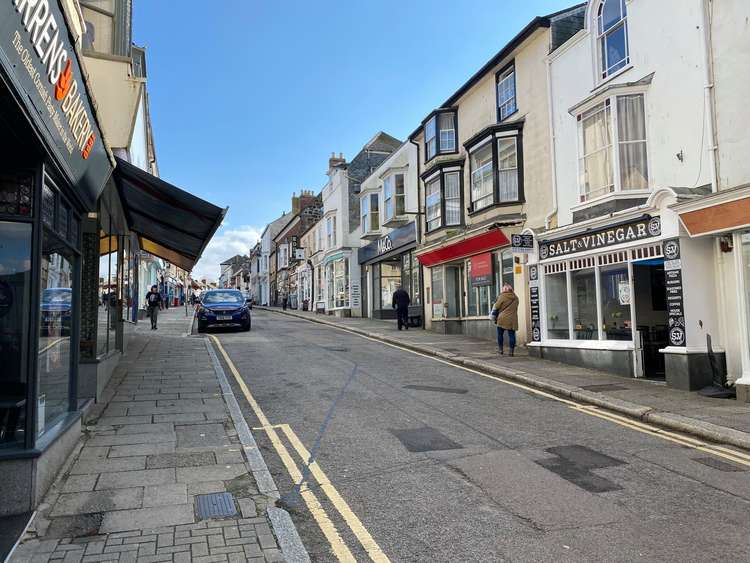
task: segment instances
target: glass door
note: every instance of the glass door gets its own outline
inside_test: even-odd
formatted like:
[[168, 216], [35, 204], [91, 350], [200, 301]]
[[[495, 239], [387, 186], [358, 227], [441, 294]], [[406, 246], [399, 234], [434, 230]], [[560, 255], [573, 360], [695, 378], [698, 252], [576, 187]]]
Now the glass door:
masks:
[[445, 301], [446, 316], [450, 318], [458, 318], [463, 316], [463, 303], [464, 299], [463, 282], [463, 275], [464, 269], [463, 265], [445, 266], [445, 293], [446, 303]]

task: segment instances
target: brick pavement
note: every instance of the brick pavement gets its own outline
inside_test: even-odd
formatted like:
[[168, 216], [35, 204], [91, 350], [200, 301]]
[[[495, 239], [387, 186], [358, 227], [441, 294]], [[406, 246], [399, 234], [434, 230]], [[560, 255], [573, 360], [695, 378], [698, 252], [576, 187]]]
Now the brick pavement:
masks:
[[[12, 558], [13, 563], [38, 562], [82, 563], [105, 561], [124, 563], [176, 562], [199, 562], [284, 561], [266, 509], [273, 506], [274, 498], [260, 492], [247, 463], [238, 434], [229, 414], [204, 338], [186, 338], [189, 325], [183, 309], [171, 309], [161, 314], [159, 331], [150, 331], [146, 323], [140, 323], [111, 383], [111, 399], [87, 424], [84, 438], [38, 510], [36, 519]], [[195, 511], [197, 495], [231, 492], [238, 513], [229, 518], [199, 520]]]

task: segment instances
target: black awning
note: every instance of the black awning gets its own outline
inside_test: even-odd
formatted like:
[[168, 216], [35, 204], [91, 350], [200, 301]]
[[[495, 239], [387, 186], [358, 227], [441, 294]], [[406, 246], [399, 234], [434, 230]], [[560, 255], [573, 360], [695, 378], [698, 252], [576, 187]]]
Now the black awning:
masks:
[[189, 272], [198, 260], [206, 246], [220, 225], [227, 210], [218, 207], [170, 184], [121, 159], [116, 157], [115, 180], [128, 223], [129, 228], [139, 236], [141, 249], [166, 260]]

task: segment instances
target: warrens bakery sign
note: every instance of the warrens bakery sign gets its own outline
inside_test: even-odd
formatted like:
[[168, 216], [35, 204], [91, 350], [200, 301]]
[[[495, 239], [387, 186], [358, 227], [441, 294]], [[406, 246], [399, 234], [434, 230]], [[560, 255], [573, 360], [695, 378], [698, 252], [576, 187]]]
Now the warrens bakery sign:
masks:
[[539, 245], [540, 260], [554, 258], [580, 252], [588, 251], [659, 236], [661, 235], [661, 223], [659, 217], [650, 217], [646, 216], [636, 221], [617, 225], [594, 231], [587, 232], [574, 236], [556, 240], [541, 241]]
[[83, 200], [92, 203], [96, 200], [112, 168], [96, 122], [64, 16], [57, 0], [0, 0], [0, 62], [21, 94], [21, 98], [75, 186], [83, 189]]

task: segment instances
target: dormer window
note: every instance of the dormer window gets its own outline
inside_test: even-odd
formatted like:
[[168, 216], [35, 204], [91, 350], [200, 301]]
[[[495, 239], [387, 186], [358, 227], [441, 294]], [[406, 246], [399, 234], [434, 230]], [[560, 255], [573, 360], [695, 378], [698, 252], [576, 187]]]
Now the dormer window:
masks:
[[626, 0], [602, 0], [598, 10], [596, 19], [600, 65], [601, 73], [599, 78], [604, 79], [625, 67], [630, 61], [629, 57]]
[[455, 153], [457, 144], [456, 135], [457, 124], [456, 123], [456, 113], [452, 111], [445, 111], [434, 114], [424, 125], [425, 138], [425, 161], [428, 161], [439, 154]]

